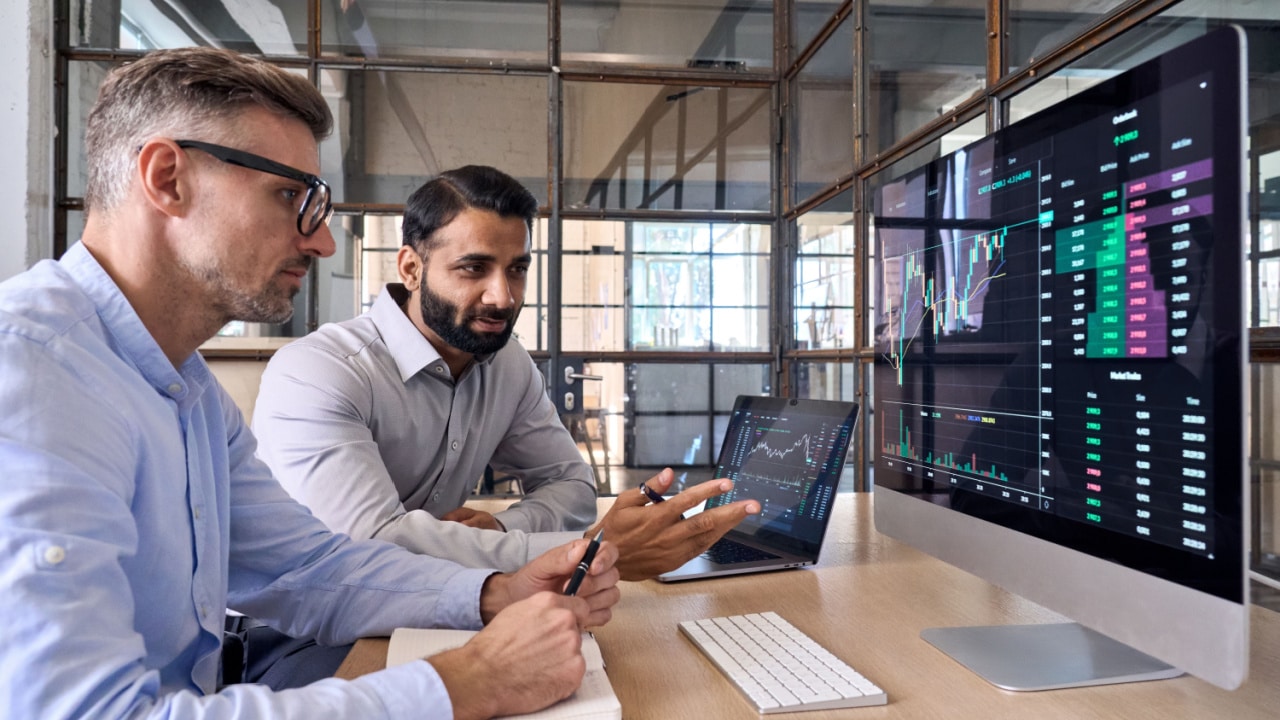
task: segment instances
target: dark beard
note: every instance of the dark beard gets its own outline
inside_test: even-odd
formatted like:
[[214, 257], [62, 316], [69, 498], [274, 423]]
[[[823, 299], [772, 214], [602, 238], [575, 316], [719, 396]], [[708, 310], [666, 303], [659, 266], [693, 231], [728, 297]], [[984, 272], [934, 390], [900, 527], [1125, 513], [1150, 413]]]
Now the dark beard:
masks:
[[[515, 309], [505, 310], [490, 309], [467, 313], [459, 324], [454, 321], [459, 315], [458, 307], [426, 288], [425, 273], [420, 284], [420, 309], [424, 323], [452, 348], [475, 355], [487, 355], [497, 352], [507, 343], [514, 330]], [[499, 334], [477, 333], [470, 329], [469, 324], [477, 318], [506, 320], [506, 329]]]

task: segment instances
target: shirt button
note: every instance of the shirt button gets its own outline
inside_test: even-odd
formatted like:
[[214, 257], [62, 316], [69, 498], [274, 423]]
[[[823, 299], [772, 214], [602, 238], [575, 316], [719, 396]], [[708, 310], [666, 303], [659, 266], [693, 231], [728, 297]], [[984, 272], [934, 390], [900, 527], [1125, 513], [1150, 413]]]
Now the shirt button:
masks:
[[438, 373], [442, 373], [445, 369], [441, 366], [435, 366], [434, 371]]
[[437, 503], [440, 499], [441, 494], [440, 492], [436, 492], [432, 497], [432, 501]]
[[199, 611], [202, 619], [207, 618], [208, 610], [206, 605], [201, 604]]
[[177, 394], [181, 392], [183, 388], [181, 384], [175, 382], [168, 385], [167, 389], [170, 394]]
[[451, 443], [451, 447], [453, 450], [457, 450], [459, 446], [459, 444], [456, 440]]
[[198, 520], [199, 519], [201, 518], [201, 511], [199, 507], [197, 507], [193, 509], [193, 514], [194, 518]]
[[44, 552], [44, 559], [48, 564], [53, 565], [59, 564], [65, 560], [66, 554], [64, 547], [54, 545], [47, 548]]

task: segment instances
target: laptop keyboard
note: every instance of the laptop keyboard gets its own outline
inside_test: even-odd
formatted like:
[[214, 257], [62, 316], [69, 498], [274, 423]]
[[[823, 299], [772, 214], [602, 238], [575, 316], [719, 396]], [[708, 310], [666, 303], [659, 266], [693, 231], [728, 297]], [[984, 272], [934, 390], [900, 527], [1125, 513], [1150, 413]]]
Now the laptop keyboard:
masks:
[[702, 553], [702, 557], [718, 564], [733, 564], [778, 558], [779, 556], [723, 537]]
[[888, 703], [885, 692], [775, 613], [730, 616], [680, 622], [679, 628], [733, 683], [762, 714], [881, 705]]

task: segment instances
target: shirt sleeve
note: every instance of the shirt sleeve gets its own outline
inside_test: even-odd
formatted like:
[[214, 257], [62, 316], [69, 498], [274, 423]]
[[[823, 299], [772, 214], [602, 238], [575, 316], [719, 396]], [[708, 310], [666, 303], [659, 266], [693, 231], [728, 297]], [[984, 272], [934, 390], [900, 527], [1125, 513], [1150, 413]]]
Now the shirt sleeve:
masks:
[[519, 367], [503, 367], [499, 372], [522, 373], [524, 380], [520, 402], [506, 435], [496, 449], [490, 464], [497, 470], [519, 475], [524, 491], [523, 499], [494, 516], [509, 530], [542, 531], [584, 531], [596, 518], [596, 493], [594, 477], [547, 394], [543, 377], [527, 354], [521, 352]]
[[[428, 663], [413, 663], [352, 681], [326, 680], [304, 690], [277, 693], [262, 685], [246, 685], [208, 695], [191, 684], [191, 656], [183, 654], [164, 667], [147, 666], [148, 645], [138, 625], [187, 628], [194, 622], [189, 608], [152, 606], [156, 588], [135, 582], [124, 566], [138, 553], [139, 535], [132, 504], [139, 500], [136, 476], [146, 466], [135, 441], [139, 428], [110, 396], [122, 382], [107, 375], [80, 376], [98, 361], [78, 347], [51, 352], [41, 343], [0, 334], [0, 408], [0, 465], [5, 471], [0, 488], [0, 644], [0, 693], [6, 718], [132, 718], [216, 720], [240, 718], [360, 717], [367, 718], [451, 717], [451, 704], [439, 677]], [[206, 635], [200, 646], [216, 652], [219, 639]], [[314, 548], [347, 541], [321, 542], [316, 532]], [[175, 426], [172, 442], [183, 443]]]
[[422, 509], [406, 510], [377, 448], [368, 417], [373, 401], [370, 381], [359, 367], [327, 349], [297, 341], [277, 352], [264, 372], [254, 412], [254, 431], [258, 438], [258, 456], [267, 463], [281, 485], [329, 527], [357, 539], [374, 538], [393, 543], [420, 554], [446, 558], [469, 567], [491, 567], [505, 572], [516, 571], [538, 553], [582, 536], [580, 532], [552, 533], [535, 537], [513, 523], [508, 532], [472, 528], [459, 523], [441, 521]]
[[379, 542], [354, 542], [346, 535], [334, 533], [282, 489], [265, 464], [253, 454], [257, 444], [231, 400], [224, 393], [223, 404], [229, 426], [231, 476], [229, 605], [233, 608], [292, 636], [315, 638], [321, 644], [342, 645], [364, 636], [384, 636], [400, 626], [478, 629], [481, 625], [479, 599], [484, 580], [494, 571], [490, 569], [470, 569], [448, 560], [410, 553], [395, 545]]

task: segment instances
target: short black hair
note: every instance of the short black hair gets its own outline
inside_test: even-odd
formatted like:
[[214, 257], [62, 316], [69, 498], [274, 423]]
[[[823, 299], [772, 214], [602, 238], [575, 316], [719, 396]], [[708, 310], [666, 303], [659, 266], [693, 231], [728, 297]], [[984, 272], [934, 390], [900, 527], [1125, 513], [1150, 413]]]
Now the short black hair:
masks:
[[520, 217], [532, 233], [532, 223], [538, 208], [537, 200], [525, 187], [512, 177], [492, 167], [475, 165], [470, 165], [443, 172], [420, 187], [410, 196], [406, 204], [402, 228], [403, 244], [412, 246], [423, 257], [438, 244], [435, 235], [438, 230], [451, 222], [464, 210], [472, 208], [491, 211], [504, 218]]

